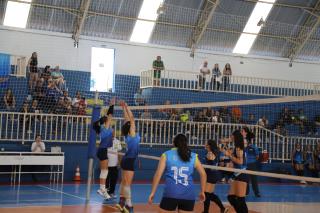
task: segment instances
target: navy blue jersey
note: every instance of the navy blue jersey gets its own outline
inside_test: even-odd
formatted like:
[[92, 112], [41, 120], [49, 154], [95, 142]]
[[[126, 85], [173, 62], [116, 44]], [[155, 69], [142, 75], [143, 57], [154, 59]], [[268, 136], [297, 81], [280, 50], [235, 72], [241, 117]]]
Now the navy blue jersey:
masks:
[[[241, 169], [246, 169], [247, 167], [247, 155], [245, 151], [243, 150], [242, 149], [243, 153], [243, 162], [242, 164], [238, 164], [234, 162], [233, 161], [234, 167], [234, 168]], [[236, 150], [236, 147], [233, 153], [234, 156], [238, 158]]]
[[103, 126], [101, 126], [100, 129], [100, 143], [99, 148], [107, 148], [112, 147], [113, 143], [112, 136], [112, 130], [111, 128], [107, 128]]
[[303, 158], [302, 151], [301, 150], [297, 151], [299, 150], [295, 150], [293, 158], [294, 162], [298, 164], [302, 164], [303, 162]]
[[311, 151], [307, 151], [306, 155], [306, 159], [305, 160], [307, 164], [312, 164], [313, 162], [313, 153]]
[[126, 152], [124, 157], [129, 158], [136, 158], [138, 156], [139, 152], [139, 148], [140, 138], [139, 134], [134, 135], [133, 137], [129, 135], [125, 137], [125, 142], [127, 145], [127, 147]]
[[259, 151], [257, 147], [253, 144], [248, 144], [248, 145], [245, 149], [245, 151], [247, 155], [247, 163], [256, 163], [257, 161], [257, 156], [259, 156]]
[[178, 199], [191, 200], [195, 200], [195, 192], [193, 180], [193, 175], [195, 164], [198, 159], [197, 154], [191, 152], [191, 157], [190, 161], [186, 162], [181, 160], [178, 154], [177, 149], [173, 149], [168, 151], [167, 151], [162, 155], [166, 157], [165, 181], [165, 185], [163, 197]]

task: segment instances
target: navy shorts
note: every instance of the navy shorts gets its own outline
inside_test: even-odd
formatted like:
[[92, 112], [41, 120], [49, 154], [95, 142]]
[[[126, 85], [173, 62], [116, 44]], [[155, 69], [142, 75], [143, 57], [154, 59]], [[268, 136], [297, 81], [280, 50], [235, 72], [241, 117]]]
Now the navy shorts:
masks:
[[122, 170], [131, 171], [135, 171], [135, 162], [136, 158], [126, 158], [124, 157], [121, 162], [121, 166], [120, 164]]
[[221, 175], [220, 171], [208, 169], [204, 170], [206, 171], [207, 177], [207, 183], [214, 184], [215, 184], [221, 180], [222, 179], [222, 175]]
[[191, 200], [177, 199], [173, 198], [163, 197], [160, 204], [160, 208], [167, 211], [175, 211], [176, 209], [184, 211], [192, 211], [194, 210], [195, 200]]
[[98, 148], [97, 152], [97, 156], [100, 161], [107, 160], [108, 158], [108, 148]]
[[236, 173], [234, 173], [234, 177], [235, 176], [234, 180], [248, 183], [249, 182], [249, 178], [248, 174], [240, 173], [242, 174]]

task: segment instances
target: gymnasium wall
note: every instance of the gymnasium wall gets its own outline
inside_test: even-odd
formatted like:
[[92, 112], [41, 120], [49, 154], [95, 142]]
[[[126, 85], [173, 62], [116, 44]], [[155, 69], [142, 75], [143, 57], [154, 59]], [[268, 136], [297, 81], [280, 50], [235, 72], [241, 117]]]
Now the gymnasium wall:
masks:
[[118, 74], [139, 76], [141, 70], [145, 70], [150, 68], [153, 60], [157, 55], [161, 55], [167, 69], [178, 70], [197, 71], [203, 60], [209, 60], [209, 67], [218, 62], [222, 66], [226, 63], [231, 63], [234, 75], [253, 76], [257, 77], [308, 81], [315, 82], [320, 82], [319, 64], [301, 63], [295, 63], [291, 69], [288, 65], [288, 61], [282, 60], [236, 57], [225, 55], [220, 55], [204, 51], [197, 53], [195, 58], [189, 57], [190, 51], [184, 48], [179, 48], [149, 45], [139, 45], [126, 42], [115, 41], [103, 39], [83, 37], [80, 41], [79, 48], [77, 49], [73, 47], [73, 42], [70, 34], [65, 34], [39, 31], [21, 30], [19, 31], [4, 27], [0, 27], [0, 52], [18, 55], [30, 56], [33, 51], [37, 51], [39, 54], [40, 67], [49, 64], [53, 66], [59, 64], [62, 69], [90, 72], [91, 47], [101, 47], [114, 48], [116, 53], [115, 62], [115, 73]]

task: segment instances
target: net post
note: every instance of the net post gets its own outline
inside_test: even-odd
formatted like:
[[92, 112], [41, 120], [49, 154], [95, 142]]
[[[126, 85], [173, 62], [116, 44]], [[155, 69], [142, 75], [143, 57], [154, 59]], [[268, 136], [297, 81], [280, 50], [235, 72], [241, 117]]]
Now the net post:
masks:
[[90, 200], [91, 187], [92, 183], [93, 166], [93, 158], [89, 158], [88, 167], [88, 175], [87, 182], [86, 197], [86, 202], [87, 204]]

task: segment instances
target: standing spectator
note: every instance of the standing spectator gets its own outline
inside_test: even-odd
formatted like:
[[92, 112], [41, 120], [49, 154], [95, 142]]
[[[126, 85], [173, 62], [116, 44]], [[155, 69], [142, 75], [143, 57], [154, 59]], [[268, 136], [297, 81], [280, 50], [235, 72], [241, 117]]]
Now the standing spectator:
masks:
[[82, 97], [79, 103], [78, 111], [78, 115], [84, 115], [86, 114], [87, 104], [85, 97]]
[[50, 78], [48, 81], [48, 85], [46, 91], [46, 104], [47, 104], [46, 108], [49, 113], [54, 112], [55, 106], [59, 98], [62, 94], [62, 93], [56, 86], [53, 80]]
[[29, 87], [30, 91], [32, 91], [37, 81], [38, 77], [38, 62], [37, 53], [35, 52], [33, 52], [31, 57], [28, 62], [29, 72]]
[[230, 78], [232, 74], [232, 71], [231, 66], [228, 62], [225, 66], [225, 67], [223, 71], [223, 75], [222, 79], [223, 81], [224, 91], [228, 90], [227, 89], [227, 88], [229, 89], [230, 82]]
[[198, 87], [200, 89], [205, 89], [206, 78], [207, 77], [205, 76], [210, 74], [210, 69], [208, 67], [208, 62], [206, 61], [204, 61], [200, 68], [200, 75], [197, 77], [199, 78]]
[[289, 109], [288, 107], [285, 107], [281, 113], [280, 116], [280, 124], [282, 125], [287, 124], [291, 124], [293, 119], [293, 117], [292, 113]]
[[211, 80], [212, 90], [219, 90], [220, 88], [221, 83], [222, 79], [222, 75], [220, 70], [219, 68], [219, 64], [215, 64], [213, 69], [212, 70], [212, 78]]
[[240, 106], [234, 106], [232, 109], [231, 114], [231, 118], [233, 123], [240, 123], [242, 115], [242, 112], [240, 108], [238, 107]]
[[20, 112], [22, 113], [26, 113], [25, 115], [22, 115], [19, 117], [20, 127], [23, 127], [23, 124], [25, 124], [25, 129], [27, 129], [27, 133], [29, 134], [33, 133], [32, 132], [30, 128], [30, 115], [28, 114], [27, 113], [30, 113], [29, 104], [26, 102], [24, 102], [22, 108]]
[[[38, 153], [45, 152], [45, 145], [43, 141], [42, 143], [41, 136], [42, 135], [37, 135], [35, 139], [35, 142], [32, 143], [31, 148], [31, 152]], [[41, 171], [43, 167], [39, 165], [35, 165], [31, 167], [31, 171], [34, 172], [40, 172], [40, 169]], [[35, 173], [32, 173], [32, 178], [34, 182], [37, 182], [37, 179]]]
[[7, 89], [6, 93], [5, 94], [3, 99], [4, 99], [5, 106], [7, 111], [14, 111], [16, 106], [16, 102], [15, 97], [13, 94], [11, 89]]
[[141, 106], [145, 105], [145, 100], [142, 94], [142, 89], [138, 89], [136, 93], [135, 92], [134, 97], [135, 105], [137, 106]]
[[161, 56], [157, 56], [156, 60], [153, 61], [154, 78], [154, 86], [160, 86], [161, 72], [161, 71], [165, 69], [163, 61], [161, 60]]
[[106, 188], [108, 193], [111, 197], [112, 198], [116, 198], [115, 192], [115, 188], [117, 183], [119, 170], [118, 168], [119, 162], [119, 154], [118, 154], [122, 149], [121, 142], [116, 138], [115, 137], [115, 132], [113, 129], [112, 135], [113, 139], [113, 143], [112, 147], [108, 148], [108, 175], [106, 181]]
[[261, 126], [265, 128], [268, 128], [269, 122], [267, 118], [265, 117], [267, 116], [261, 116], [263, 117], [259, 119], [257, 123], [257, 125]]
[[41, 78], [46, 79], [44, 80], [48, 80], [50, 78], [51, 74], [50, 66], [48, 65], [46, 65], [42, 73], [41, 74]]

